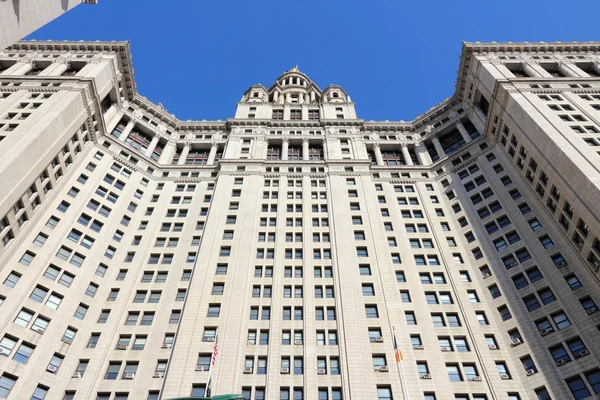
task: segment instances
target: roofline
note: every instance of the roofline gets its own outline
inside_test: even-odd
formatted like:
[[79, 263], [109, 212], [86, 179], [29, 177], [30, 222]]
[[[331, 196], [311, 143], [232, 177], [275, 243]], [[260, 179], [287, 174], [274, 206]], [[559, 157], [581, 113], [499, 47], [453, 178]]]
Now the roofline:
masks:
[[[414, 131], [461, 102], [468, 75], [468, 67], [473, 56], [479, 53], [504, 53], [525, 52], [529, 53], [544, 52], [600, 52], [600, 41], [583, 42], [463, 42], [454, 94], [423, 113], [418, 115], [411, 121], [365, 121], [366, 125], [374, 122], [395, 125], [411, 126]], [[130, 49], [130, 41], [46, 41], [29, 40], [17, 42], [3, 51], [14, 50], [58, 50], [89, 51], [99, 52], [106, 51], [117, 52], [120, 56], [121, 64], [124, 69], [122, 78], [127, 89], [126, 98], [132, 103], [161, 117], [162, 121], [169, 122], [172, 129], [189, 129], [195, 126], [205, 126], [221, 127], [225, 125], [226, 121], [217, 120], [213, 121], [200, 120], [190, 121], [180, 120], [160, 106], [151, 102], [145, 97], [138, 93], [133, 73], [132, 56]], [[331, 84], [322, 91], [305, 73], [298, 71], [286, 71], [276, 79], [274, 84], [268, 88], [260, 84], [250, 86], [250, 88], [260, 86], [270, 93], [278, 83], [280, 77], [289, 73], [296, 73], [304, 76], [311, 82], [314, 87], [323, 93], [333, 86], [344, 90], [340, 86]]]

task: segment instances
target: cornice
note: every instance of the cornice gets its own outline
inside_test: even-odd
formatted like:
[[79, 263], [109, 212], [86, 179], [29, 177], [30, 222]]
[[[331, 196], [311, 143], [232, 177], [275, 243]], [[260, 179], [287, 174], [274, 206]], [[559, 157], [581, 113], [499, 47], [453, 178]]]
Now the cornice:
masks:
[[[361, 119], [349, 120], [321, 120], [316, 123], [312, 121], [249, 121], [230, 119], [226, 121], [183, 121], [178, 119], [161, 105], [153, 103], [137, 93], [133, 72], [132, 60], [129, 41], [98, 41], [94, 42], [44, 41], [20, 41], [4, 51], [51, 51], [94, 54], [94, 58], [86, 59], [91, 62], [100, 60], [102, 54], [113, 53], [118, 55], [122, 70], [121, 78], [125, 88], [125, 98], [134, 106], [147, 112], [159, 120], [174, 132], [181, 130], [189, 131], [216, 130], [227, 131], [231, 126], [257, 124], [276, 127], [281, 126], [313, 127], [322, 126], [354, 126], [381, 131], [388, 130], [419, 133], [424, 128], [462, 103], [468, 76], [470, 72], [469, 66], [473, 56], [484, 55], [489, 57], [499, 53], [519, 54], [519, 59], [523, 59], [522, 54], [551, 53], [555, 55], [568, 52], [591, 53], [600, 52], [600, 42], [571, 42], [503, 43], [489, 42], [485, 43], [473, 42], [463, 42], [455, 88], [455, 93], [416, 117], [411, 121], [365, 121]], [[307, 89], [313, 88], [324, 94], [332, 88], [344, 90], [337, 85], [330, 85], [322, 90], [303, 73], [298, 71], [285, 71], [269, 89], [259, 84], [250, 87], [260, 87], [268, 92], [276, 88], [280, 77], [287, 74], [298, 74], [304, 76], [311, 84]]]

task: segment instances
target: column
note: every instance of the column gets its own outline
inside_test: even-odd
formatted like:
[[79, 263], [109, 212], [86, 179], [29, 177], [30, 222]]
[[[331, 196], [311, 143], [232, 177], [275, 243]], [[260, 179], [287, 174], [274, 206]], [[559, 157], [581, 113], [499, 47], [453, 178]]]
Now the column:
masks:
[[188, 153], [189, 153], [191, 146], [191, 144], [189, 143], [185, 143], [185, 144], [180, 155], [177, 165], [185, 165]]
[[115, 128], [123, 116], [123, 112], [121, 112], [116, 104], [112, 104], [110, 108], [104, 113], [104, 119], [107, 133], [111, 133]]
[[152, 139], [146, 151], [145, 152], [145, 156], [150, 157], [155, 149], [159, 141], [160, 137], [160, 136], [156, 134]]
[[66, 60], [61, 62], [56, 62], [51, 65], [51, 67], [55, 67], [46, 75], [49, 76], [60, 76], [64, 73], [69, 69], [70, 63], [70, 62]]
[[276, 91], [274, 91], [273, 96], [273, 103], [277, 103], [278, 99], [278, 92]]
[[565, 62], [565, 67], [572, 72], [573, 72], [575, 77], [588, 77], [589, 75], [588, 73], [584, 71], [574, 62]]
[[547, 71], [542, 67], [539, 64], [539, 62], [530, 62], [532, 61], [528, 62], [529, 66], [537, 72], [537, 77], [548, 78], [553, 78], [553, 76]]
[[411, 166], [415, 165], [414, 164], [410, 155], [407, 144], [406, 143], [402, 143], [401, 146], [401, 151], [405, 161], [405, 165]]
[[375, 157], [376, 165], [380, 166], [384, 165], [382, 154], [380, 148], [380, 143], [373, 143], [373, 150]]
[[285, 137], [282, 141], [281, 154], [281, 159], [282, 161], [286, 161], [288, 160], [289, 146], [289, 138]]
[[310, 94], [310, 102], [313, 103], [316, 101], [316, 93], [313, 91], [311, 91]]
[[[483, 134], [485, 131], [485, 127], [487, 119], [487, 117], [486, 115], [480, 107], [476, 106], [474, 107], [474, 111], [477, 116], [480, 120], [483, 126], [483, 130], [479, 132]], [[477, 127], [478, 127], [473, 120], [471, 120], [473, 124]]]
[[309, 145], [310, 139], [306, 138], [303, 139], [302, 148], [302, 158], [305, 162], [306, 161], [309, 159]]
[[323, 138], [322, 143], [322, 150], [323, 160], [325, 160], [329, 158], [328, 150], [329, 152], [329, 150], [327, 142], [327, 138]]
[[471, 137], [464, 126], [460, 120], [457, 120], [456, 122], [456, 126], [462, 137], [466, 144], [467, 143], [468, 143], [473, 140], [472, 139]]
[[13, 71], [5, 75], [24, 75], [31, 71], [34, 67], [35, 66], [35, 62], [34, 61], [24, 62], [22, 61], [17, 63], [18, 66], [20, 63], [20, 66], [16, 67]]
[[418, 159], [419, 158], [421, 165], [431, 165], [432, 161], [430, 156], [424, 143], [422, 142], [418, 142], [416, 143], [415, 144], [415, 148]]
[[[481, 112], [476, 116], [471, 112], [467, 115], [470, 121], [474, 126], [476, 130], [481, 134], [479, 135], [483, 135], [485, 134], [485, 130], [486, 120], [485, 115]], [[480, 108], [478, 107], [474, 107], [473, 110], [477, 110]]]
[[211, 147], [208, 158], [207, 163], [207, 165], [214, 165], [216, 156], [218, 150], [219, 144], [218, 142], [213, 142], [211, 145]]
[[159, 164], [166, 165], [168, 165], [172, 163], [173, 159], [176, 149], [176, 143], [170, 140], [168, 140], [159, 158]]
[[444, 158], [446, 154], [438, 138], [437, 137], [433, 137], [435, 138], [432, 138], [432, 142], [438, 154], [440, 159]]
[[592, 68], [596, 73], [600, 74], [600, 62], [593, 62], [592, 64]]
[[577, 74], [572, 70], [570, 68], [571, 65], [564, 62], [559, 62], [558, 65], [558, 70], [562, 73], [567, 77], [579, 77], [579, 75]]
[[125, 141], [131, 132], [135, 125], [135, 120], [133, 119], [131, 119], [128, 123], [123, 131], [119, 136], [119, 140], [123, 142], [125, 142]]
[[529, 76], [532, 77], [536, 77], [538, 78], [543, 76], [529, 63], [523, 63], [522, 66], [523, 71]]

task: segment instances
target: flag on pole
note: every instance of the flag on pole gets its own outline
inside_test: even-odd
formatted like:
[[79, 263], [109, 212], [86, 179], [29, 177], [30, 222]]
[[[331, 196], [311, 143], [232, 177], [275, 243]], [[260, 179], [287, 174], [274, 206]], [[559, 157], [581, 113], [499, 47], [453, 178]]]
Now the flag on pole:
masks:
[[403, 360], [403, 356], [401, 351], [399, 348], [395, 333], [394, 334], [394, 349], [396, 362], [398, 363]]
[[204, 397], [207, 397], [211, 395], [211, 388], [212, 378], [211, 378], [213, 366], [215, 365], [219, 350], [218, 339], [218, 332], [216, 332], [215, 335], [214, 341], [213, 352], [211, 360], [211, 366], [209, 370], [209, 374], [205, 390]]
[[217, 356], [219, 351], [218, 338], [218, 333], [215, 333], [215, 337], [213, 349], [212, 359], [211, 363], [213, 367], [215, 365]]

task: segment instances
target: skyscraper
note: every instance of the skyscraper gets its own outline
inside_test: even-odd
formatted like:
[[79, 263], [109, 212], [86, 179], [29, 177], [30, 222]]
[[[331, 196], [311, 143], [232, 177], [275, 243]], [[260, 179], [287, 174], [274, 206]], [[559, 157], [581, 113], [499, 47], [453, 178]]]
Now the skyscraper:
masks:
[[[600, 393], [599, 289], [600, 243], [600, 43], [463, 44], [455, 95], [409, 122], [367, 121], [359, 118], [349, 95], [338, 85], [321, 89], [296, 67], [280, 75], [269, 88], [255, 84], [245, 91], [232, 118], [225, 121], [180, 121], [136, 92], [128, 43], [18, 42], [0, 60], [0, 256], [0, 399], [160, 399], [203, 394], [210, 372], [213, 394], [242, 392], [252, 399], [564, 400], [589, 398]], [[215, 335], [220, 349], [212, 366]]]
[[0, 50], [2, 50], [48, 23], [73, 8], [82, 3], [96, 4], [98, 0], [11, 0], [9, 1], [0, 1]]

